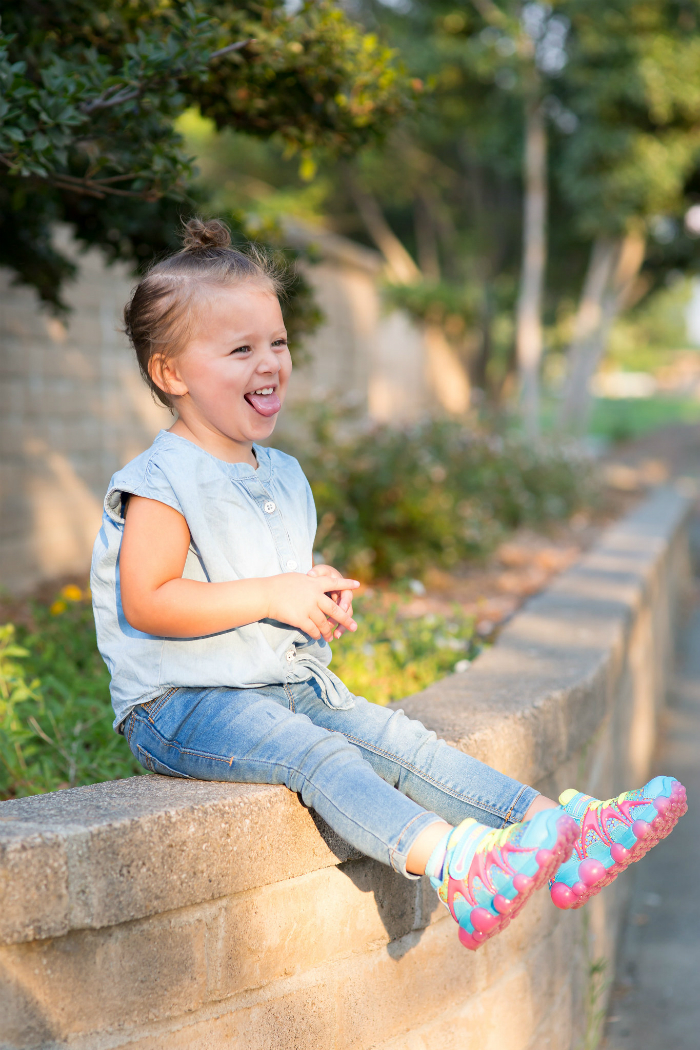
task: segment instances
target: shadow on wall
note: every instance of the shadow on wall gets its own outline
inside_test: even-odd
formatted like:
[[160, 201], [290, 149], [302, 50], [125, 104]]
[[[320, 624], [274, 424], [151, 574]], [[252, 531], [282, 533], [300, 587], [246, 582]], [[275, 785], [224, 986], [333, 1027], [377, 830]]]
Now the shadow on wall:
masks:
[[[0, 584], [15, 592], [27, 591], [43, 579], [86, 571], [101, 516], [102, 501], [111, 474], [149, 445], [157, 431], [168, 424], [169, 415], [154, 404], [140, 378], [121, 325], [121, 313], [133, 284], [124, 266], [106, 267], [97, 251], [80, 257], [81, 278], [65, 289], [72, 312], [64, 322], [45, 313], [32, 290], [12, 287], [8, 272], [0, 276]], [[67, 232], [57, 231], [61, 247], [70, 247]]]
[[373, 893], [378, 916], [388, 936], [386, 951], [391, 958], [399, 960], [419, 943], [435, 912], [442, 907], [427, 878], [409, 880], [386, 866], [366, 857], [353, 849], [354, 857], [345, 861], [348, 850], [347, 844], [339, 845], [339, 838], [313, 810], [308, 810], [310, 816], [329, 849], [339, 858], [338, 868], [361, 893]]
[[386, 931], [389, 940], [386, 946], [387, 954], [394, 959], [400, 959], [419, 943], [435, 912], [442, 907], [427, 878], [414, 881], [408, 879], [377, 862], [364, 858], [359, 861], [351, 860], [339, 865], [339, 869], [362, 893], [373, 893], [378, 915]]

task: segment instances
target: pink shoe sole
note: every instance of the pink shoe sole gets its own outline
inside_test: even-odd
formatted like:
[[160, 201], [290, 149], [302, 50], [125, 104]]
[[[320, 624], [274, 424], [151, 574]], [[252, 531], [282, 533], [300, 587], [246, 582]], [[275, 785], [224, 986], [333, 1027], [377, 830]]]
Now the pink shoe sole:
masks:
[[578, 825], [574, 819], [566, 815], [562, 815], [557, 822], [557, 839], [552, 849], [539, 849], [535, 858], [539, 869], [536, 875], [532, 877], [517, 873], [513, 879], [513, 884], [517, 891], [517, 896], [510, 901], [498, 893], [494, 898], [493, 906], [500, 913], [498, 918], [485, 908], [474, 908], [471, 914], [471, 922], [476, 928], [473, 934], [460, 927], [458, 933], [461, 944], [468, 949], [474, 951], [507, 927], [520, 911], [533, 893], [547, 883], [560, 866], [570, 858], [574, 845], [580, 834]]
[[[659, 796], [652, 801], [659, 814], [644, 828], [640, 828], [636, 843], [630, 848], [626, 856], [606, 871], [606, 875], [598, 882], [585, 888], [581, 894], [575, 894], [571, 888], [564, 883], [554, 883], [551, 888], [552, 899], [557, 907], [567, 910], [575, 910], [583, 906], [588, 900], [614, 881], [623, 871], [633, 863], [638, 861], [652, 848], [670, 834], [680, 818], [687, 811], [686, 788], [679, 782], [675, 782], [670, 796]], [[639, 821], [635, 824], [644, 824]]]

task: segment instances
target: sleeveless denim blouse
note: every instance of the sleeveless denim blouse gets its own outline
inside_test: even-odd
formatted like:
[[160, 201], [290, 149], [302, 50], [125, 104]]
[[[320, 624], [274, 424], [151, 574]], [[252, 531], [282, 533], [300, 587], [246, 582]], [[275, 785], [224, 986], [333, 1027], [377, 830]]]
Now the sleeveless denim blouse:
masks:
[[117, 729], [134, 707], [179, 686], [249, 688], [315, 679], [328, 706], [347, 710], [355, 704], [349, 690], [327, 669], [332, 653], [324, 639], [317, 641], [290, 625], [267, 619], [211, 635], [187, 638], [158, 637], [134, 629], [125, 618], [120, 597], [119, 562], [126, 499], [132, 494], [160, 501], [183, 514], [192, 536], [182, 577], [205, 582], [223, 582], [295, 571], [306, 573], [312, 566], [312, 547], [316, 529], [316, 513], [309, 484], [297, 461], [277, 450], [254, 446], [259, 468], [219, 460], [186, 439], [162, 430], [150, 448], [113, 475], [105, 501], [102, 525], [93, 550], [91, 584], [99, 650], [111, 674], [111, 693]]

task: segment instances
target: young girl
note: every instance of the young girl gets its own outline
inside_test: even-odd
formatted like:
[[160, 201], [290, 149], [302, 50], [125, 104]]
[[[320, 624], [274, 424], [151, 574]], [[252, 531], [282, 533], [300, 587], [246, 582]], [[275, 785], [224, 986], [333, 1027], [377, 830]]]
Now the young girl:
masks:
[[658, 777], [642, 788], [603, 803], [570, 789], [556, 803], [439, 740], [419, 722], [355, 697], [329, 669], [332, 639], [354, 629], [352, 594], [359, 584], [328, 565], [311, 566], [316, 517], [309, 484], [295, 459], [257, 443], [270, 437], [286, 393], [292, 367], [278, 295], [279, 280], [269, 263], [231, 248], [228, 230], [220, 221], [186, 223], [184, 250], [156, 264], [137, 286], [124, 316], [144, 379], [161, 402], [177, 411], [177, 421], [111, 480], [93, 559], [92, 589], [100, 650], [109, 668], [116, 727], [145, 769], [168, 776], [286, 785], [352, 845], [411, 880], [426, 874], [458, 924], [461, 943], [473, 950], [508, 924], [536, 888], [550, 880], [553, 903], [562, 908], [579, 907], [668, 833], [685, 810], [685, 790], [674, 778]]

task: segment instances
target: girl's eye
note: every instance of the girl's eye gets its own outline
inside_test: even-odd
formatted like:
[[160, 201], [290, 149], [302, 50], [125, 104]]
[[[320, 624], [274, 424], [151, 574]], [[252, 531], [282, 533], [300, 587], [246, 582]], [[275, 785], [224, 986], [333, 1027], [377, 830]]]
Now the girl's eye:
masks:
[[250, 352], [251, 348], [249, 345], [245, 345], [236, 348], [230, 352], [233, 354], [238, 354]]
[[272, 343], [272, 347], [285, 347], [289, 344], [287, 338], [280, 338]]

